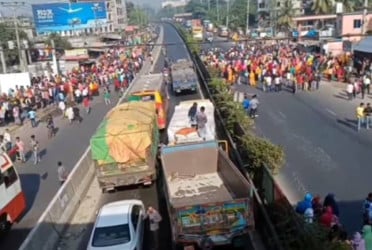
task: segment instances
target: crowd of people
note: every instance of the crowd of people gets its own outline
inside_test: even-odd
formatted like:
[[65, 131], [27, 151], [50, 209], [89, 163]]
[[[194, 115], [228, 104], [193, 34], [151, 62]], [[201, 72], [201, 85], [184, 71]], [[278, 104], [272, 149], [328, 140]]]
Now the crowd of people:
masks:
[[[264, 91], [270, 92], [274, 91], [278, 92], [282, 90], [282, 86], [290, 87], [294, 93], [298, 90], [315, 90], [319, 88], [319, 84], [321, 79], [349, 82], [353, 85], [352, 93], [356, 94], [370, 88], [369, 87], [371, 80], [368, 73], [372, 71], [372, 63], [368, 60], [356, 60], [352, 55], [347, 53], [337, 56], [325, 55], [321, 53], [309, 52], [295, 44], [263, 44], [258, 42], [247, 46], [235, 46], [226, 51], [219, 49], [213, 49], [202, 52], [202, 59], [206, 65], [219, 71], [228, 84], [244, 83], [255, 87], [259, 87]], [[363, 85], [367, 84], [368, 88]]]
[[320, 196], [313, 197], [310, 193], [307, 193], [302, 201], [299, 202], [296, 207], [296, 212], [304, 218], [307, 223], [318, 223], [328, 230], [328, 239], [331, 241], [335, 241], [344, 242], [345, 244], [350, 246], [350, 250], [372, 250], [372, 193], [369, 193], [368, 195], [361, 205], [362, 210], [361, 211], [362, 230], [354, 233], [353, 237], [350, 239], [347, 233], [343, 228], [339, 219], [340, 213], [339, 207], [334, 194], [328, 194], [322, 203]]
[[[119, 96], [123, 94], [125, 90], [129, 85], [142, 67], [148, 50], [146, 46], [115, 48], [109, 49], [91, 64], [82, 64], [71, 71], [63, 75], [33, 77], [31, 81], [31, 86], [24, 87], [15, 85], [15, 89], [10, 89], [8, 93], [1, 96], [0, 103], [0, 120], [4, 126], [14, 122], [19, 126], [23, 125], [24, 121], [29, 120], [32, 128], [38, 127], [39, 122], [42, 117], [38, 117], [37, 110], [54, 104], [54, 110], [60, 110], [63, 115], [71, 124], [75, 122], [82, 122], [82, 117], [80, 113], [81, 106], [88, 115], [91, 111], [91, 102], [93, 98], [102, 98], [105, 105], [111, 105], [112, 94], [112, 90]], [[12, 158], [16, 158], [24, 163], [27, 160], [25, 156], [25, 144], [19, 136], [12, 142], [9, 131], [7, 128], [2, 136], [0, 134], [0, 146], [3, 151], [8, 153]], [[52, 138], [55, 134], [56, 130], [52, 115], [48, 115], [45, 121], [48, 138]], [[38, 163], [40, 159], [38, 144], [32, 138], [30, 143], [34, 164]]]

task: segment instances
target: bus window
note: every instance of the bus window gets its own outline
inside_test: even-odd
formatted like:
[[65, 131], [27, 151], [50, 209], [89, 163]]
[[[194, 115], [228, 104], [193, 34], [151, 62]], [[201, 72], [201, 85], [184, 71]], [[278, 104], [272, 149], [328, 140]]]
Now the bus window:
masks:
[[15, 167], [11, 167], [2, 173], [5, 186], [7, 188], [9, 187], [18, 180], [18, 177], [16, 172], [14, 168]]

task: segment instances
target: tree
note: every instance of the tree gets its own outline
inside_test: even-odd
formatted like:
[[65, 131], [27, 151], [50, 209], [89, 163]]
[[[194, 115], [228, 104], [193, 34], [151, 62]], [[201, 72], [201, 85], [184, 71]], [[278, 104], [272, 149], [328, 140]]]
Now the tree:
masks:
[[72, 45], [71, 44], [68, 40], [67, 38], [63, 37], [56, 33], [53, 33], [49, 35], [45, 43], [50, 47], [52, 47], [52, 40], [54, 41], [54, 45], [57, 51], [62, 51], [68, 49], [72, 49]]
[[[5, 23], [0, 23], [0, 43], [2, 47], [3, 49], [4, 47], [4, 53], [7, 65], [11, 65], [11, 66], [19, 64], [19, 60], [18, 51], [17, 49], [9, 49], [8, 45], [8, 41], [13, 41], [13, 42], [17, 47], [16, 40], [16, 35], [15, 30], [13, 25]], [[30, 46], [30, 42], [28, 38], [26, 33], [22, 30], [20, 28], [19, 32], [19, 36], [22, 43], [23, 40], [27, 40]]]
[[293, 6], [291, 3], [291, 0], [286, 0], [282, 9], [280, 10], [277, 21], [278, 28], [284, 31], [289, 32], [293, 26], [293, 15], [294, 11]]
[[315, 0], [313, 4], [312, 10], [316, 13], [314, 14], [328, 14], [332, 12], [333, 5], [333, 1], [331, 0]]
[[148, 22], [149, 22], [149, 18], [145, 10], [144, 9], [134, 5], [132, 2], [127, 1], [126, 3], [128, 22], [128, 24], [132, 25], [147, 26]]

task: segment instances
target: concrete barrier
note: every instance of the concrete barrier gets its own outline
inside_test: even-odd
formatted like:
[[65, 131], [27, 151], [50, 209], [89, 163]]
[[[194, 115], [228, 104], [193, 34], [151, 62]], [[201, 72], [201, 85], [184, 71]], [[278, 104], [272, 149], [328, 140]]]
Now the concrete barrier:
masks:
[[[53, 198], [40, 218], [19, 249], [22, 250], [47, 250], [54, 249], [58, 243], [60, 236], [67, 227], [82, 199], [85, 195], [90, 184], [94, 179], [95, 168], [94, 168], [89, 146], [74, 167], [68, 178], [64, 184]], [[151, 65], [148, 59], [144, 64], [140, 74], [147, 69], [151, 72], [154, 70], [155, 64]], [[156, 62], [161, 52], [161, 46], [154, 46], [153, 53], [154, 62]], [[117, 105], [121, 103], [130, 90], [133, 85], [137, 83], [135, 78], [133, 82], [118, 102]], [[163, 28], [161, 25], [160, 33], [158, 39], [157, 44], [161, 44], [163, 40]]]

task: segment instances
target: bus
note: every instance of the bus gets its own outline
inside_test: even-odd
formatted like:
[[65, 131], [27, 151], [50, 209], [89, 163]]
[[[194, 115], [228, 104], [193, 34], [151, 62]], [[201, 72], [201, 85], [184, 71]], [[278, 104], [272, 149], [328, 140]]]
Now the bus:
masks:
[[145, 102], [154, 101], [158, 118], [158, 128], [161, 130], [166, 128], [167, 122], [167, 117], [169, 96], [167, 86], [164, 82], [164, 78], [162, 74], [158, 74], [141, 75], [136, 79], [136, 83], [132, 87], [129, 96], [128, 101], [143, 101]]
[[203, 26], [195, 26], [197, 27], [192, 27], [192, 35], [195, 40], [197, 40], [202, 41], [203, 39]]
[[26, 209], [26, 200], [24, 192], [22, 190], [20, 179], [18, 174], [10, 158], [6, 153], [2, 152], [0, 155], [0, 234], [2, 235], [8, 231], [13, 223], [19, 220], [21, 216], [22, 216]]

